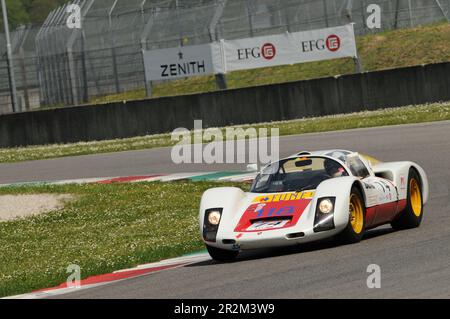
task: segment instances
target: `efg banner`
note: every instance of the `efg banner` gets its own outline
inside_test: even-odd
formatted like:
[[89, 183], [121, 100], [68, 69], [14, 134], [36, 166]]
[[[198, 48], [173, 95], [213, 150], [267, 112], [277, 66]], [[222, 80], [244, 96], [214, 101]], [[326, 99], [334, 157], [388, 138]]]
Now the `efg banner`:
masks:
[[349, 24], [344, 26], [315, 30], [301, 32], [234, 40], [222, 42], [223, 50], [225, 56], [222, 67], [225, 72], [248, 69], [309, 62], [347, 57], [357, 58], [357, 51], [355, 38], [353, 24]]
[[162, 49], [147, 51], [143, 52], [145, 71], [147, 81], [168, 80], [194, 76], [209, 75], [215, 73], [213, 66], [213, 51], [212, 47], [219, 45], [216, 43], [211, 44], [198, 45], [174, 48]]

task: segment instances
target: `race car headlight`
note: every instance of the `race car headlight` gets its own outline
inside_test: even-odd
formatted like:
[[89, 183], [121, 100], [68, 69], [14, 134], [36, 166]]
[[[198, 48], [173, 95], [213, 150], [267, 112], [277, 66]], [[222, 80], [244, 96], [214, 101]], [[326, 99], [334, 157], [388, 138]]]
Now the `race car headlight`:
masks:
[[221, 208], [214, 208], [212, 209], [207, 209], [205, 212], [204, 220], [203, 225], [203, 239], [208, 242], [216, 242], [217, 234], [219, 227], [222, 215], [223, 209]]
[[336, 198], [334, 197], [328, 197], [326, 198], [319, 198], [317, 202], [314, 224], [314, 232], [316, 233], [335, 229], [334, 218], [334, 214]]
[[209, 224], [215, 226], [219, 225], [221, 218], [221, 212], [217, 210], [213, 210], [209, 212], [208, 216], [208, 220]]
[[321, 200], [318, 207], [319, 207], [319, 211], [324, 214], [328, 214], [332, 213], [334, 209], [334, 205], [332, 201], [330, 199], [326, 198]]

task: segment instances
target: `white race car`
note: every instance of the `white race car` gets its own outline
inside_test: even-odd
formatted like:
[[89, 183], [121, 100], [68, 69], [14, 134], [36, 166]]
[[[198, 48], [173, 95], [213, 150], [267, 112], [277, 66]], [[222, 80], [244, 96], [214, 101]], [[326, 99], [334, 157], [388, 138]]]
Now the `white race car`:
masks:
[[204, 192], [201, 202], [199, 218], [201, 235], [212, 258], [221, 261], [230, 261], [236, 258], [241, 250], [294, 245], [333, 237], [347, 243], [355, 243], [360, 241], [365, 231], [389, 223], [396, 229], [416, 228], [420, 225], [423, 215], [423, 207], [429, 199], [429, 187], [427, 175], [420, 166], [412, 162], [398, 162], [382, 163], [370, 157], [343, 150], [332, 151], [302, 152], [267, 166], [257, 175], [250, 192], [247, 193], [238, 188], [215, 188]]

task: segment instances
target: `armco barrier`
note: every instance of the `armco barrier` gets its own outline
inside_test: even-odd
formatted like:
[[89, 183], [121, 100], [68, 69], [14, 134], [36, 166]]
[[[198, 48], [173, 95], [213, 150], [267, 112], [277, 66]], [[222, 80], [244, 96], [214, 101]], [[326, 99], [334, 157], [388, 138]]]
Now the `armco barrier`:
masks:
[[134, 101], [93, 106], [89, 105], [5, 115], [0, 115], [0, 147], [7, 147], [110, 139], [169, 132], [179, 127], [192, 128], [195, 119], [202, 119], [205, 127], [287, 120], [306, 117], [345, 113], [381, 108], [450, 100], [450, 62], [420, 66], [310, 80], [190, 95]]

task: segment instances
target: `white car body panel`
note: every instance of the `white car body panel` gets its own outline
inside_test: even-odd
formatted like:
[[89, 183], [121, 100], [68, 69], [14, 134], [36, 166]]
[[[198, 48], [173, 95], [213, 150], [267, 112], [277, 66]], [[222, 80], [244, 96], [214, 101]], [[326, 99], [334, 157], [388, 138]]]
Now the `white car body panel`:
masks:
[[421, 178], [421, 182], [423, 199], [424, 204], [428, 203], [429, 197], [429, 184], [427, 175], [421, 166], [415, 163], [411, 162], [391, 162], [387, 163], [381, 163], [373, 167], [373, 170], [376, 175], [382, 174], [388, 179], [393, 181], [394, 185], [398, 187], [399, 195], [400, 199], [405, 199], [407, 196], [407, 182], [409, 171], [411, 167], [415, 168], [418, 172]]

